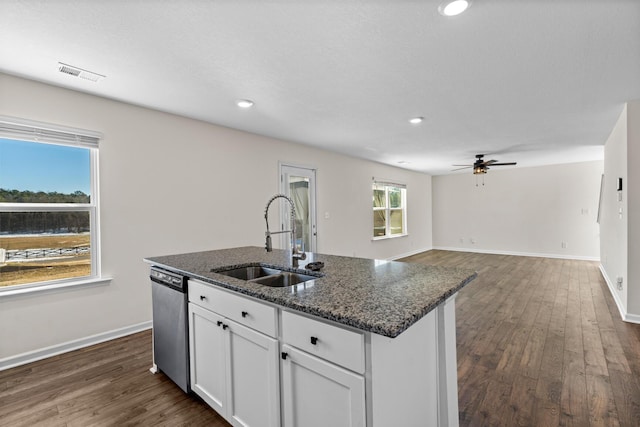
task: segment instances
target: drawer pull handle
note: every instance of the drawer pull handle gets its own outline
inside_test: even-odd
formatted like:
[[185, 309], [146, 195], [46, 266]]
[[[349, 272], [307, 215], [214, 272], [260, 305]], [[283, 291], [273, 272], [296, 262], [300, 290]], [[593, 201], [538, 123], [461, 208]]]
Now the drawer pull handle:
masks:
[[284, 352], [281, 353], [281, 358], [284, 360], [286, 360], [288, 356], [288, 353]]
[[219, 327], [224, 323], [222, 321], [217, 321], [217, 326]]
[[225, 330], [229, 327], [228, 326], [227, 324], [223, 324], [222, 326], [224, 331]]
[[200, 300], [202, 301], [206, 299], [206, 296], [202, 295], [200, 295]]
[[244, 311], [242, 311], [241, 314], [243, 318], [246, 318], [248, 316], [248, 312]]
[[318, 339], [317, 337], [313, 337], [313, 335], [310, 339], [311, 344], [313, 345], [317, 345]]

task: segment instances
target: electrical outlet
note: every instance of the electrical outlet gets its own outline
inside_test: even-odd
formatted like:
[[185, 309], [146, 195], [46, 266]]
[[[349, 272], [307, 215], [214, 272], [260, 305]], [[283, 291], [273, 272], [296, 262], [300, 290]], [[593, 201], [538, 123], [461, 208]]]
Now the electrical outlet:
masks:
[[617, 289], [619, 290], [623, 290], [623, 278], [622, 276], [618, 276], [616, 280], [617, 284]]
[[476, 243], [476, 239], [474, 238], [470, 238], [470, 242], [471, 244], [475, 244]]
[[565, 249], [568, 247], [567, 242], [561, 242], [561, 246], [564, 250]]

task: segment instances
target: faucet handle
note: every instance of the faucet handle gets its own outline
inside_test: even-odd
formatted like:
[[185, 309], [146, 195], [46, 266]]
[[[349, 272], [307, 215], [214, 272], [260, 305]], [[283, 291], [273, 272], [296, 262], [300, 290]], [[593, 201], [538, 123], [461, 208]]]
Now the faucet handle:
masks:
[[265, 250], [268, 252], [272, 252], [272, 244], [270, 232], [269, 234], [267, 231], [266, 235]]

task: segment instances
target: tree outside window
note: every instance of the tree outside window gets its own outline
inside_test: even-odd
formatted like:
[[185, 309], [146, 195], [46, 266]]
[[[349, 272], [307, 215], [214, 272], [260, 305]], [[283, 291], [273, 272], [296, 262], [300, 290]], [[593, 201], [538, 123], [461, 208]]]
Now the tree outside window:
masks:
[[[47, 133], [48, 129], [41, 130], [2, 121], [5, 117], [0, 117], [0, 292], [9, 288], [38, 286], [99, 277], [97, 234], [98, 227], [96, 186], [97, 150], [97, 136], [86, 143], [78, 142], [82, 135], [68, 134], [60, 131]], [[37, 136], [38, 141], [29, 139], [32, 134]], [[26, 138], [20, 138], [21, 131]], [[8, 134], [14, 138], [2, 137]], [[61, 141], [68, 136], [69, 141]]]
[[399, 184], [374, 182], [372, 187], [373, 193], [373, 239], [396, 237], [406, 235], [406, 186]]

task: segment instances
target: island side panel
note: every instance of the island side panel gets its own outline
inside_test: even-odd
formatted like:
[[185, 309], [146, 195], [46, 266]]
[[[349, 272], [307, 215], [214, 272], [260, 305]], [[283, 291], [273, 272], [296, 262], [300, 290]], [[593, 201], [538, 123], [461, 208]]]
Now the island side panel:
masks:
[[390, 425], [419, 425], [459, 427], [458, 408], [455, 303], [456, 293], [396, 338], [392, 339], [371, 333], [371, 398], [368, 403], [372, 405], [368, 413], [373, 415], [368, 425], [375, 427]]
[[438, 382], [439, 376], [438, 357], [437, 310], [433, 310], [394, 339], [371, 333], [371, 395], [367, 403], [371, 405], [372, 421], [368, 424], [372, 427], [394, 426], [438, 426]]
[[456, 329], [455, 310], [455, 299], [457, 293], [449, 298], [436, 309], [437, 315], [437, 320], [439, 371], [439, 417], [441, 426], [459, 427], [457, 373]]

